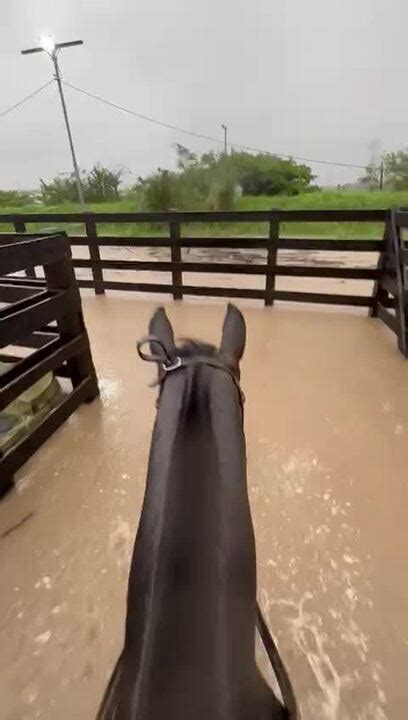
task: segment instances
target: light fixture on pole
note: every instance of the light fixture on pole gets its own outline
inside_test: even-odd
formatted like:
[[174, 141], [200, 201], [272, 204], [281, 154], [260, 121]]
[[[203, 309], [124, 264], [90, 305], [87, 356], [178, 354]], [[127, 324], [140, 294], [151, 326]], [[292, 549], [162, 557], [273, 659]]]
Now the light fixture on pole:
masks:
[[222, 129], [223, 127], [224, 133], [224, 154], [227, 155], [227, 150], [228, 146], [227, 139], [228, 128], [225, 124], [221, 124]]
[[62, 43], [55, 43], [51, 36], [45, 36], [41, 38], [41, 46], [22, 50], [21, 53], [25, 55], [42, 52], [46, 52], [52, 61], [54, 66], [55, 75], [54, 76], [57, 83], [65, 122], [71, 154], [76, 182], [79, 200], [84, 209], [85, 206], [83, 191], [81, 180], [72, 137], [62, 84], [60, 71], [58, 63], [58, 53], [60, 49], [70, 47], [82, 45], [83, 41], [79, 40]]

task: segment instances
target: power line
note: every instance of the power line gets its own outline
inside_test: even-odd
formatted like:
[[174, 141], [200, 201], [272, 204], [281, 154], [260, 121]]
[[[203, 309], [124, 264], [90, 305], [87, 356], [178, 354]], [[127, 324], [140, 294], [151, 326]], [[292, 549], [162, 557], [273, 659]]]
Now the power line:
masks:
[[243, 150], [272, 155], [282, 159], [295, 160], [301, 162], [320, 164], [324, 165], [366, 170], [367, 166], [365, 165], [361, 165], [341, 162], [307, 158], [290, 155], [285, 155], [261, 149], [256, 147], [232, 143], [235, 148], [239, 148]]
[[[144, 114], [139, 113], [135, 111], [115, 103], [83, 89], [66, 81], [63, 81], [66, 86], [108, 106], [148, 122], [192, 136], [221, 144], [225, 142], [219, 138], [190, 130], [165, 122]], [[241, 145], [234, 142], [227, 145], [244, 150], [272, 155], [284, 159], [291, 159], [303, 162], [357, 169], [366, 169], [366, 165], [361, 165], [323, 160], [298, 157], [292, 155], [277, 153], [267, 150], [245, 145]]]
[[156, 119], [121, 106], [97, 95], [93, 94], [66, 81], [63, 81], [65, 85], [89, 97], [109, 106], [136, 117], [169, 129], [173, 130], [196, 137], [220, 143], [224, 143], [220, 139], [173, 125]]
[[52, 79], [48, 81], [48, 82], [37, 89], [12, 106], [3, 111], [0, 111], [0, 118], [5, 116], [14, 110], [21, 106], [26, 102], [40, 93], [55, 81]]

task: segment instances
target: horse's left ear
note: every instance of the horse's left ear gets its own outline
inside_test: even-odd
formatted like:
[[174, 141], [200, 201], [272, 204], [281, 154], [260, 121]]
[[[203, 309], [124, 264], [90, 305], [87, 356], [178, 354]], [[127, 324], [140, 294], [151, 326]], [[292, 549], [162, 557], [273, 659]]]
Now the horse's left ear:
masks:
[[221, 353], [225, 354], [238, 363], [242, 357], [245, 349], [246, 339], [246, 324], [243, 316], [236, 306], [229, 304], [224, 321], [220, 349]]
[[155, 312], [149, 324], [149, 335], [155, 336], [163, 345], [167, 352], [171, 354], [175, 347], [174, 332], [171, 324], [164, 308], [160, 307]]

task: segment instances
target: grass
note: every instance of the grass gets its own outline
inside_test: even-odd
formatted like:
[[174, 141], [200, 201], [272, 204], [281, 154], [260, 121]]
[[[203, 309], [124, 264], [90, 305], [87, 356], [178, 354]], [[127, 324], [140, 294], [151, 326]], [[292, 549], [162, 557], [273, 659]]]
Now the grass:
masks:
[[[304, 194], [296, 197], [278, 196], [272, 198], [262, 197], [242, 197], [239, 202], [239, 209], [246, 210], [263, 210], [272, 208], [290, 210], [314, 210], [331, 209], [335, 210], [356, 209], [387, 209], [408, 206], [408, 192], [376, 191], [346, 191], [324, 190], [317, 192]], [[338, 239], [356, 238], [371, 239], [381, 239], [383, 232], [383, 224], [373, 223], [362, 224], [358, 223], [282, 223], [281, 234], [300, 236], [326, 237]]]
[[[243, 197], [237, 200], [236, 210], [300, 209], [305, 210], [330, 209], [381, 209], [408, 206], [408, 192], [374, 191], [342, 191], [326, 190], [293, 197], [282, 196], [268, 197]], [[302, 237], [306, 236], [321, 237], [328, 237], [336, 239], [351, 238], [382, 238], [383, 226], [377, 223], [282, 223], [281, 234]], [[267, 223], [223, 223], [215, 226], [211, 225], [195, 224], [184, 228], [184, 235], [215, 235], [220, 236], [249, 235], [260, 236], [267, 234]], [[9, 207], [0, 207], [0, 231], [10, 231], [10, 225], [1, 222], [1, 214], [48, 213], [80, 212], [79, 204], [67, 204], [55, 206], [32, 205], [17, 208]], [[103, 234], [132, 236], [147, 234], [152, 236], [163, 234], [163, 228], [137, 224], [103, 225]], [[90, 204], [88, 209], [97, 212], [133, 212], [137, 210], [135, 200], [124, 198], [117, 201]], [[83, 234], [83, 227], [78, 224], [67, 224], [63, 226], [59, 222], [58, 227], [65, 228], [70, 234]], [[36, 232], [45, 227], [37, 224], [29, 224], [26, 230]]]

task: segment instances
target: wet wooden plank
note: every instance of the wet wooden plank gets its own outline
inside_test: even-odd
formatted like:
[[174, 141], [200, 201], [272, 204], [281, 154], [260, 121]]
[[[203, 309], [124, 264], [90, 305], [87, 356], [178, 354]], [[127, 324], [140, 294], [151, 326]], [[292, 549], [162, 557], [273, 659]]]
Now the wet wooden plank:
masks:
[[14, 276], [0, 276], [0, 282], [2, 286], [9, 285], [19, 286], [33, 291], [37, 291], [42, 288], [46, 286], [45, 278], [28, 279], [24, 277], [18, 276], [12, 275]]
[[[212, 297], [235, 297], [259, 299], [264, 299], [264, 290], [237, 288], [208, 287], [185, 285], [179, 288], [185, 294]], [[173, 294], [175, 287], [171, 284], [143, 283], [135, 283], [115, 281], [105, 281], [105, 288], [110, 290], [140, 292], [145, 293], [152, 293]], [[80, 287], [93, 288], [93, 281], [81, 280], [78, 283]]]
[[87, 340], [85, 335], [81, 335], [66, 343], [63, 339], [58, 338], [36, 352], [23, 359], [7, 372], [0, 377], [0, 412], [10, 403], [47, 373], [56, 369], [64, 362], [81, 352], [85, 349]]
[[85, 226], [87, 235], [90, 258], [90, 265], [92, 272], [94, 283], [95, 291], [95, 295], [104, 294], [104, 282], [102, 268], [100, 262], [100, 253], [98, 241], [96, 223], [93, 214], [87, 214], [85, 220]]
[[276, 275], [288, 277], [312, 277], [321, 278], [344, 279], [369, 280], [375, 280], [378, 276], [378, 272], [376, 268], [372, 268], [356, 267], [352, 268], [348, 267], [312, 266], [302, 265], [280, 265], [275, 268]]
[[279, 242], [279, 249], [292, 250], [332, 251], [333, 252], [381, 252], [384, 246], [382, 240], [343, 240], [329, 239], [281, 238]]
[[[351, 240], [291, 238], [280, 238], [278, 249], [293, 250], [327, 251], [340, 252], [380, 252], [383, 248], [383, 240]], [[179, 241], [180, 247], [209, 249], [213, 248], [252, 249], [267, 249], [269, 240], [265, 237], [181, 237]], [[98, 245], [116, 247], [170, 247], [172, 239], [164, 237], [142, 237], [98, 236]], [[70, 240], [72, 246], [88, 246], [86, 238], [71, 235]]]
[[186, 295], [209, 297], [240, 298], [257, 299], [264, 300], [265, 296], [264, 289], [235, 288], [223, 287], [215, 287], [189, 286], [184, 285], [183, 290]]
[[50, 297], [37, 301], [35, 298], [31, 299], [31, 306], [15, 311], [11, 305], [9, 314], [0, 320], [0, 347], [4, 347], [11, 344], [20, 339], [24, 338], [56, 318], [60, 317], [66, 314], [68, 303], [72, 309], [78, 308], [78, 304], [76, 294], [70, 290], [57, 292]]
[[[266, 263], [258, 264], [243, 263], [185, 262], [173, 263], [169, 261], [147, 261], [101, 260], [101, 266], [106, 269], [133, 271], [146, 271], [169, 272], [175, 270], [198, 273], [215, 273], [251, 275], [266, 275], [271, 271]], [[299, 265], [275, 265], [273, 270], [274, 274], [284, 276], [300, 276], [355, 279], [364, 279], [373, 280], [378, 277], [378, 271], [374, 268], [358, 268]], [[92, 264], [91, 260], [75, 259], [72, 264], [78, 268], [90, 268]]]
[[182, 284], [183, 286], [183, 279], [181, 265], [180, 227], [179, 222], [171, 222], [170, 225], [171, 249], [173, 297], [174, 300], [181, 300], [183, 297]]
[[[97, 223], [121, 224], [128, 223], [169, 223], [173, 221], [182, 223], [247, 222], [268, 222], [272, 217], [282, 222], [384, 222], [388, 214], [388, 210], [376, 209], [358, 209], [356, 210], [284, 210], [212, 211], [139, 212], [131, 213], [127, 212], [113, 213], [98, 212], [93, 214]], [[19, 216], [27, 223], [85, 223], [85, 213], [27, 213]], [[13, 223], [17, 215], [8, 213], [1, 216], [2, 222], [8, 222]]]
[[278, 221], [273, 220], [270, 222], [269, 233], [269, 237], [267, 245], [267, 274], [265, 284], [265, 305], [268, 306], [273, 305], [274, 300], [274, 296], [277, 258], [278, 254], [280, 225]]
[[274, 296], [276, 300], [294, 302], [324, 304], [351, 306], [370, 307], [373, 303], [371, 296], [363, 296], [347, 294], [320, 293], [306, 292], [299, 292], [293, 291], [282, 290], [278, 291], [275, 291]]
[[34, 349], [41, 348], [55, 339], [58, 335], [58, 330], [55, 326], [55, 330], [50, 328], [46, 330], [42, 328], [40, 331], [36, 331], [22, 338], [17, 339], [13, 341], [13, 345], [17, 347], [21, 347], [30, 349]]
[[28, 287], [23, 285], [13, 284], [3, 284], [0, 278], [0, 302], [8, 302], [12, 303], [31, 296], [37, 295], [42, 292], [42, 288], [38, 288]]
[[0, 323], [11, 315], [22, 311], [31, 307], [35, 304], [44, 301], [54, 296], [47, 289], [43, 289], [34, 295], [30, 294], [28, 297], [24, 297], [17, 300], [13, 303], [7, 306], [0, 309]]
[[[170, 237], [140, 236], [122, 236], [116, 235], [112, 236], [98, 234], [98, 247], [106, 247], [104, 246], [112, 247], [170, 247], [171, 243]], [[88, 240], [85, 236], [69, 235], [71, 246], [88, 246]]]
[[70, 248], [68, 238], [63, 234], [37, 238], [27, 238], [27, 240], [9, 244], [0, 245], [0, 263], [1, 273], [5, 275], [16, 272], [22, 271], [34, 265], [43, 265], [70, 256]]

